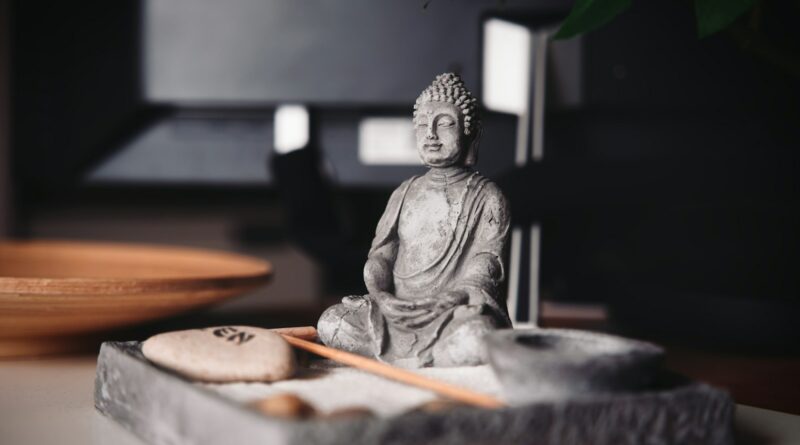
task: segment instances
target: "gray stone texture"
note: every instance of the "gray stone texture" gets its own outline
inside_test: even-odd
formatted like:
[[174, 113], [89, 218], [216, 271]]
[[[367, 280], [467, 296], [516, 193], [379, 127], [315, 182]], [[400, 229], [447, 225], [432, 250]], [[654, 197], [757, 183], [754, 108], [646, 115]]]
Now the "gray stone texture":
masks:
[[513, 403], [530, 403], [535, 401], [568, 399], [644, 389], [651, 385], [660, 369], [664, 352], [662, 348], [650, 343], [594, 332], [566, 329], [534, 329], [500, 330], [487, 335], [486, 340], [490, 363], [503, 388], [506, 399]]

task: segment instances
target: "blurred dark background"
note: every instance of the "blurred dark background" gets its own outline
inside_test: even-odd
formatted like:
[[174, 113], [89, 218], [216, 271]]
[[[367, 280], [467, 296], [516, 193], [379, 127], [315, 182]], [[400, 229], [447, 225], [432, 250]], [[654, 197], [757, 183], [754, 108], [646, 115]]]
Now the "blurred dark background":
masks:
[[[572, 3], [560, 0], [494, 1], [366, 1], [341, 2], [235, 1], [48, 2], [10, 1], [2, 82], [8, 90], [0, 164], [0, 208], [5, 236], [73, 238], [173, 243], [246, 252], [274, 261], [277, 274], [273, 286], [220, 308], [228, 313], [292, 310], [314, 314], [340, 295], [362, 292], [361, 269], [376, 223], [391, 190], [404, 179], [421, 171], [420, 166], [365, 160], [364, 121], [372, 118], [409, 119], [414, 99], [438, 72], [457, 71], [480, 98], [484, 82], [484, 22], [494, 16], [535, 30], [563, 19]], [[620, 332], [728, 350], [797, 351], [799, 214], [796, 176], [800, 143], [800, 7], [797, 2], [766, 2], [725, 31], [703, 39], [697, 37], [690, 3], [672, 0], [635, 1], [631, 9], [605, 27], [573, 40], [550, 43], [548, 54], [543, 159], [521, 166], [514, 163], [519, 118], [512, 114], [484, 110], [485, 129], [478, 170], [498, 182], [510, 198], [515, 226], [541, 226], [539, 289], [545, 301], [567, 304], [586, 303], [606, 309]], [[301, 150], [276, 153], [274, 111], [286, 104], [302, 104], [309, 113], [309, 139]]]

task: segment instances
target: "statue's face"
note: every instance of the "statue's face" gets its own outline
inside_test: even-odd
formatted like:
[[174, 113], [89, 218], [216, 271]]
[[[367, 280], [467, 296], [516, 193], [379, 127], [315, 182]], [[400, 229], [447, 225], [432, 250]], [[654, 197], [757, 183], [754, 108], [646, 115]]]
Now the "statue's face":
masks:
[[415, 124], [416, 140], [418, 152], [424, 164], [430, 167], [446, 167], [458, 164], [462, 165], [465, 151], [463, 147], [465, 139], [460, 118], [459, 111], [455, 105], [445, 102], [424, 102], [417, 111], [417, 116]]

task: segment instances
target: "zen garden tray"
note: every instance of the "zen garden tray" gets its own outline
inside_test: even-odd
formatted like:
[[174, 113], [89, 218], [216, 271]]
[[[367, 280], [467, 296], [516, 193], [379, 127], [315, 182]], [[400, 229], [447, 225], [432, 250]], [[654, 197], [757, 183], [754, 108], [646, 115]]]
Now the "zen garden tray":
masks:
[[[367, 443], [412, 444], [727, 444], [733, 443], [732, 422], [734, 404], [726, 392], [664, 372], [654, 389], [635, 393], [515, 406], [491, 410], [464, 406], [436, 412], [413, 409], [437, 398], [434, 394], [323, 360], [311, 361], [294, 379], [272, 383], [246, 383], [210, 384], [193, 382], [149, 362], [142, 354], [140, 342], [107, 342], [102, 346], [98, 361], [95, 389], [95, 405], [100, 412], [118, 422], [150, 444], [344, 444]], [[300, 420], [267, 416], [249, 407], [249, 402], [280, 393], [293, 393], [308, 401], [321, 413], [354, 406], [369, 408], [375, 416], [331, 418], [323, 416]], [[489, 366], [466, 368], [431, 368], [419, 370], [421, 374], [492, 395], [500, 395], [499, 386]]]

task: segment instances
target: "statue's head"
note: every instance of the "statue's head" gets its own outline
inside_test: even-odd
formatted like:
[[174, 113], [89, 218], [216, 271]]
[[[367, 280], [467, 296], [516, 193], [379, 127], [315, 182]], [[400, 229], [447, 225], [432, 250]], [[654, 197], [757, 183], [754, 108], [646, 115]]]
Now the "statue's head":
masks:
[[477, 101], [466, 88], [461, 78], [455, 73], [445, 73], [437, 76], [431, 85], [426, 88], [416, 100], [413, 117], [418, 151], [423, 162], [430, 167], [446, 167], [454, 165], [472, 166], [477, 162], [477, 150], [481, 127], [480, 118], [477, 108]]

